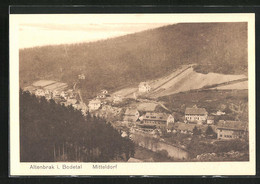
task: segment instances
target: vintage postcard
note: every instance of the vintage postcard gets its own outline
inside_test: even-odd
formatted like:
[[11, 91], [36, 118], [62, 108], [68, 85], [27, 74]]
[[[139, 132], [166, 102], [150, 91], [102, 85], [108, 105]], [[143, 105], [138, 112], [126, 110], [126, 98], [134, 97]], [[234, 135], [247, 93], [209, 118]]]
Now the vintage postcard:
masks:
[[192, 175], [255, 175], [255, 14], [224, 14], [10, 14], [10, 176], [38, 176], [61, 175], [66, 176], [127, 175], [171, 176]]

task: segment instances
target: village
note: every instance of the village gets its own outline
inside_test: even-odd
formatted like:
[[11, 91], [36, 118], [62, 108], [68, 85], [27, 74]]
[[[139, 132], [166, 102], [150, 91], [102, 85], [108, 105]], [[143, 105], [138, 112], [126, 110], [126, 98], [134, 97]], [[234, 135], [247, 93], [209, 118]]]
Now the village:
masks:
[[[104, 89], [99, 92], [94, 99], [88, 99], [88, 106], [84, 103], [79, 89], [76, 88], [77, 83], [74, 84], [73, 89], [70, 89], [66, 83], [49, 80], [40, 80], [35, 82], [30, 86], [25, 87], [24, 90], [38, 97], [44, 97], [48, 100], [52, 99], [57, 103], [59, 103], [65, 106], [71, 106], [76, 110], [82, 111], [81, 112], [84, 117], [88, 113], [93, 116], [100, 117], [106, 119], [113, 127], [119, 131], [122, 137], [127, 137], [131, 139], [138, 145], [148, 149], [153, 150], [150, 145], [145, 145], [140, 139], [140, 135], [149, 139], [155, 139], [164, 143], [173, 145], [179, 149], [187, 150], [187, 144], [185, 144], [185, 139], [191, 140], [191, 137], [199, 135], [202, 139], [211, 142], [215, 140], [243, 140], [248, 139], [248, 130], [247, 123], [233, 120], [226, 120], [219, 118], [226, 113], [217, 109], [215, 113], [208, 114], [206, 107], [199, 107], [196, 105], [186, 108], [183, 116], [181, 116], [175, 112], [171, 112], [161, 103], [155, 100], [147, 99], [145, 98], [145, 94], [149, 93], [152, 87], [146, 82], [141, 82], [138, 87], [138, 91], [134, 94], [132, 98], [126, 98], [117, 94], [110, 94], [108, 90]], [[79, 75], [77, 80], [85, 80], [85, 75]], [[176, 135], [186, 135], [178, 140]], [[181, 155], [180, 158], [186, 159], [186, 156]], [[178, 158], [175, 153], [173, 157]], [[158, 107], [163, 110], [158, 111]], [[214, 120], [218, 118], [218, 122]], [[201, 158], [199, 154], [197, 158]]]

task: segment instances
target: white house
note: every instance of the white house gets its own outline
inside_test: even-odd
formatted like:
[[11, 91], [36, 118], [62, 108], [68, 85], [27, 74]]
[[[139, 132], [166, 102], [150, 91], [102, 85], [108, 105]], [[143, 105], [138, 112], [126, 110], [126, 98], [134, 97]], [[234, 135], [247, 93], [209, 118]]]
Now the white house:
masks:
[[95, 100], [91, 100], [88, 105], [90, 111], [99, 109], [101, 105], [101, 101], [98, 99], [93, 99]]
[[103, 94], [108, 94], [108, 91], [104, 89], [102, 89], [101, 92]]
[[36, 96], [45, 96], [45, 91], [42, 89], [37, 89], [35, 93]]
[[206, 121], [207, 119], [208, 113], [205, 108], [198, 108], [196, 105], [191, 108], [186, 108], [185, 113], [185, 120], [189, 122], [194, 122], [201, 123]]
[[214, 124], [214, 116], [208, 116], [207, 119], [207, 124], [212, 125], [210, 124]]
[[103, 99], [106, 98], [106, 95], [104, 94], [99, 94], [98, 93], [97, 98]]
[[213, 115], [218, 116], [225, 115], [225, 112], [223, 112], [219, 110], [215, 113], [212, 113]]
[[173, 116], [174, 115], [163, 113], [157, 113], [151, 112], [147, 112], [143, 117], [143, 121], [144, 125], [148, 126], [152, 126], [158, 128], [167, 128], [168, 126], [173, 124], [175, 120]]
[[84, 74], [80, 74], [79, 76], [78, 74], [78, 79], [83, 80], [85, 80], [85, 75]]
[[68, 93], [64, 91], [63, 90], [60, 94], [60, 96], [66, 99], [67, 99], [68, 95]]
[[141, 82], [139, 85], [139, 92], [145, 93], [143, 92], [149, 92], [151, 90], [151, 86], [146, 82]]
[[55, 90], [51, 93], [53, 93], [53, 97], [60, 97], [61, 92], [57, 90]]
[[113, 103], [117, 103], [122, 102], [122, 96], [120, 95], [115, 95], [113, 98]]

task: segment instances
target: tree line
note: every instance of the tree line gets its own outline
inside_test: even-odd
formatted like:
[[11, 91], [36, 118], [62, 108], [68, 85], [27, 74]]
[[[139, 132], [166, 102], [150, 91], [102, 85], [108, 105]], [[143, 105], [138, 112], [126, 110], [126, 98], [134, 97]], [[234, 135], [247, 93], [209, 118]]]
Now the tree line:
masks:
[[58, 104], [53, 100], [47, 101], [44, 97], [38, 98], [36, 96], [24, 91], [20, 90], [20, 158], [21, 162], [54, 162], [58, 161], [89, 162], [107, 162], [112, 160], [121, 161], [126, 161], [129, 157], [134, 155], [134, 143], [127, 137], [121, 137], [120, 133], [115, 129], [105, 120], [101, 118], [93, 116], [88, 112], [86, 116], [83, 116], [80, 111], [76, 110], [71, 106], [65, 107], [64, 105]]

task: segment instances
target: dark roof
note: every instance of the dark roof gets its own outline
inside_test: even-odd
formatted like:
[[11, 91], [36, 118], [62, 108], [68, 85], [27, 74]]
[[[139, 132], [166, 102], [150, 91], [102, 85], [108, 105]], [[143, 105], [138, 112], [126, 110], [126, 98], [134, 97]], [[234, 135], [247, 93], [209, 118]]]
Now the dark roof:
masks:
[[217, 125], [217, 128], [220, 129], [236, 130], [247, 130], [247, 124], [239, 121], [230, 121], [220, 120]]
[[144, 115], [143, 120], [154, 120], [163, 121], [167, 121], [167, 120], [169, 116], [169, 114], [163, 113], [156, 113], [148, 112]]
[[200, 114], [198, 115], [203, 115], [207, 114], [207, 112], [205, 108], [198, 108], [195, 106], [191, 108], [186, 108], [185, 113], [186, 114], [197, 115]]

